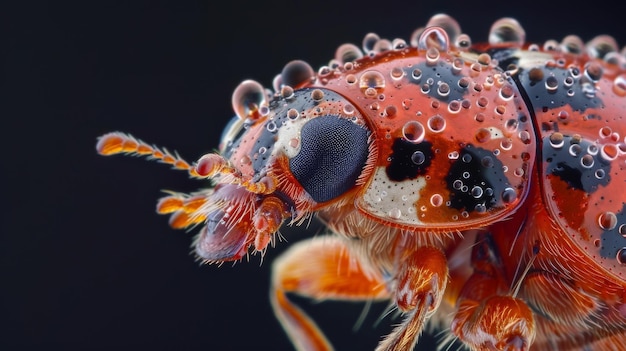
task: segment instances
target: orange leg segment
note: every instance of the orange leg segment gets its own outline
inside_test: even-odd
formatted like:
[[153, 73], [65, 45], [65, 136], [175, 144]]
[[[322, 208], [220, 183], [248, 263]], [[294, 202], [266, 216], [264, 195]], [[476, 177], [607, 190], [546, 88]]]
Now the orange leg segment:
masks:
[[332, 236], [325, 236], [302, 241], [291, 246], [289, 250], [276, 260], [273, 266], [273, 275], [271, 293], [272, 306], [277, 317], [288, 335], [298, 350], [314, 351], [333, 350], [332, 346], [314, 322], [304, 312], [289, 301], [286, 294], [290, 292], [315, 299], [371, 300], [386, 299], [390, 297], [382, 276], [375, 272], [366, 269], [360, 260], [358, 255], [350, 250], [341, 238]]
[[526, 303], [512, 295], [504, 279], [492, 247], [488, 236], [483, 236], [474, 248], [472, 256], [472, 262], [475, 270], [473, 274], [467, 281], [460, 294], [458, 302], [458, 309], [452, 323], [451, 330], [464, 344], [472, 350], [517, 351], [527, 351], [535, 338], [536, 328], [533, 313]]
[[447, 284], [448, 274], [448, 269], [446, 257], [442, 251], [433, 247], [421, 247], [416, 249], [412, 249], [405, 253], [400, 253], [397, 258], [397, 271], [395, 289], [395, 303], [401, 311], [406, 313], [404, 320], [379, 345], [375, 351], [407, 351], [413, 349], [428, 317], [436, 311], [442, 299]]

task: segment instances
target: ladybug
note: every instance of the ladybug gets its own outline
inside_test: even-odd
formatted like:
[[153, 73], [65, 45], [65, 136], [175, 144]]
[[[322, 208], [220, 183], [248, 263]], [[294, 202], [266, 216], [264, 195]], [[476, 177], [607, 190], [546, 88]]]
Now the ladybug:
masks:
[[295, 243], [273, 263], [271, 301], [275, 314], [297, 350], [332, 350], [332, 346], [315, 322], [289, 300], [289, 293], [311, 298], [362, 301], [389, 301], [404, 318], [379, 344], [377, 350], [412, 350], [427, 324], [449, 331], [441, 346], [456, 341], [472, 350], [626, 350], [626, 88], [626, 59], [611, 36], [601, 35], [584, 44], [577, 35], [539, 45], [526, 43], [524, 28], [511, 17], [494, 22], [487, 43], [474, 44], [450, 15], [438, 14], [408, 40], [388, 40], [371, 33], [364, 38], [362, 49], [350, 43], [340, 46], [331, 62], [315, 71], [307, 62], [296, 60], [287, 64], [269, 89], [250, 79], [239, 84], [231, 99], [236, 115], [224, 131], [218, 151], [204, 155], [192, 164], [171, 153], [118, 131], [100, 136], [96, 150], [103, 155], [123, 153], [147, 156], [188, 172], [192, 177], [211, 180], [211, 186], [192, 194], [170, 193], [158, 202], [157, 212], [168, 215], [173, 228], [201, 227], [195, 241], [195, 254], [206, 263], [237, 261], [251, 253], [263, 253], [283, 225], [301, 225], [315, 216], [324, 223], [328, 233]]

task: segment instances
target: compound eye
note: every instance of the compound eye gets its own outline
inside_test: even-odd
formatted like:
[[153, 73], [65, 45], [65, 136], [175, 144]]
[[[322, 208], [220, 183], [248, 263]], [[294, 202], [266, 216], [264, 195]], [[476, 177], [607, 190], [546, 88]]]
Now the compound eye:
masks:
[[332, 200], [343, 194], [352, 188], [361, 174], [368, 158], [369, 150], [368, 143], [369, 133], [367, 129], [347, 119], [332, 115], [327, 115], [315, 118], [306, 123], [301, 130], [301, 148], [298, 154], [290, 159], [289, 165], [292, 173], [308, 194], [318, 203]]

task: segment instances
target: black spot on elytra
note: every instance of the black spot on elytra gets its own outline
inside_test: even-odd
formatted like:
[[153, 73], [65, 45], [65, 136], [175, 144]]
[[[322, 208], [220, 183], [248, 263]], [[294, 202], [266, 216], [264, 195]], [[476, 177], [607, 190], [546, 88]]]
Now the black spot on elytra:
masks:
[[[598, 152], [589, 153], [589, 150], [595, 148], [595, 144], [587, 140], [582, 140], [574, 139], [570, 136], [564, 136], [562, 146], [556, 148], [551, 145], [549, 137], [544, 137], [542, 155], [546, 164], [546, 170], [547, 174], [559, 177], [562, 180], [567, 183], [569, 187], [589, 193], [594, 192], [601, 185], [606, 186], [610, 181], [610, 164], [600, 157]], [[593, 161], [593, 165], [589, 167], [584, 167], [581, 158], [586, 157]]]
[[451, 193], [450, 206], [459, 210], [463, 209], [469, 212], [474, 211], [487, 211], [492, 208], [504, 206], [504, 202], [512, 201], [511, 196], [515, 196], [512, 192], [509, 182], [503, 171], [503, 166], [500, 160], [487, 150], [468, 145], [461, 149], [458, 159], [454, 161], [446, 178], [447, 187]]
[[[542, 78], [533, 80], [529, 70], [518, 73], [519, 83], [526, 93], [529, 102], [536, 111], [558, 108], [568, 105], [575, 111], [584, 111], [588, 108], [598, 108], [603, 106], [603, 101], [596, 95], [596, 89], [591, 82], [581, 79], [582, 74], [569, 69], [559, 68], [537, 67], [532, 70], [542, 70]], [[548, 91], [545, 84], [556, 84], [556, 90], [552, 92]], [[565, 81], [567, 79], [571, 81], [571, 85], [566, 86]]]
[[[621, 225], [626, 225], [626, 204], [623, 204], [621, 211], [616, 214], [617, 221], [617, 225], [613, 228], [609, 230], [605, 230], [601, 235], [601, 240], [600, 255], [605, 258], [617, 259], [617, 255], [621, 248], [626, 248], [626, 239], [619, 231]], [[624, 260], [620, 262], [626, 262], [626, 260]], [[626, 250], [621, 251], [626, 253]]]
[[417, 176], [425, 174], [431, 163], [433, 157], [432, 144], [426, 140], [416, 144], [398, 137], [394, 142], [392, 146], [393, 153], [389, 156], [389, 163], [386, 169], [387, 176], [394, 181], [402, 181], [408, 179], [415, 179]]

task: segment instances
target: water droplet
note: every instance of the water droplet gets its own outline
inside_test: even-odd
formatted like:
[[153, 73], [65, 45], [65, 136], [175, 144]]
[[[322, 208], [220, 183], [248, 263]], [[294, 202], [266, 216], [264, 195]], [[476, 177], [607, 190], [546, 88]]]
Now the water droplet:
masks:
[[415, 165], [419, 165], [423, 164], [426, 158], [423, 152], [421, 151], [415, 151], [411, 156], [411, 160]]
[[440, 57], [439, 50], [433, 47], [432, 47], [428, 49], [426, 53], [426, 60], [428, 65], [432, 65], [436, 64]]
[[351, 104], [345, 104], [343, 108], [343, 112], [347, 115], [352, 115], [355, 111], [355, 107]]
[[430, 117], [428, 121], [428, 126], [431, 131], [436, 133], [441, 132], [445, 129], [446, 125], [446, 120], [440, 115], [435, 115], [431, 117]]
[[594, 163], [594, 160], [592, 155], [587, 154], [583, 156], [582, 156], [580, 161], [581, 165], [585, 168], [589, 168], [593, 167]]
[[444, 29], [440, 27], [435, 26], [426, 28], [421, 34], [418, 40], [417, 45], [418, 49], [426, 50], [430, 48], [435, 48], [444, 51], [448, 51], [450, 41], [448, 35]]
[[485, 128], [479, 128], [475, 134], [475, 138], [479, 143], [483, 143], [489, 141], [491, 138], [491, 134], [489, 130]]
[[524, 130], [519, 133], [519, 139], [525, 144], [530, 144], [531, 140], [531, 136], [529, 132]]
[[325, 77], [331, 74], [332, 72], [332, 70], [327, 66], [321, 66], [318, 70], [318, 77]]
[[561, 48], [564, 52], [568, 52], [574, 54], [581, 54], [584, 49], [584, 44], [582, 40], [579, 36], [573, 35], [567, 35], [561, 42]]
[[617, 157], [619, 153], [619, 151], [616, 145], [612, 144], [606, 144], [601, 147], [600, 154], [603, 159], [609, 161], [615, 160]]
[[553, 76], [550, 76], [546, 79], [545, 84], [546, 90], [550, 93], [555, 93], [558, 87], [558, 82], [557, 78]]
[[586, 44], [587, 51], [590, 56], [598, 58], [603, 58], [609, 53], [618, 51], [618, 45], [615, 39], [608, 35], [600, 35], [595, 37]]
[[405, 40], [400, 38], [397, 38], [392, 41], [392, 49], [396, 51], [404, 49], [407, 47], [407, 44]]
[[265, 91], [262, 85], [255, 81], [251, 80], [245, 80], [237, 86], [232, 96], [232, 106], [237, 116], [242, 119], [251, 118], [258, 118], [257, 114], [258, 110], [265, 102]]
[[455, 114], [459, 112], [461, 108], [461, 102], [457, 100], [452, 100], [448, 105], [448, 111], [453, 114]]
[[482, 188], [478, 186], [474, 186], [471, 190], [471, 196], [475, 198], [480, 198], [483, 194], [483, 190]]
[[626, 247], [619, 249], [616, 255], [616, 259], [618, 262], [619, 263], [623, 265], [626, 264]]
[[517, 194], [515, 190], [513, 188], [509, 187], [508, 187], [502, 192], [501, 197], [503, 202], [508, 204], [514, 202], [517, 198]]
[[404, 75], [404, 71], [399, 67], [393, 67], [390, 73], [391, 78], [395, 80], [397, 80], [401, 79]]
[[458, 190], [459, 190], [463, 187], [463, 183], [462, 181], [457, 179], [457, 180], [454, 181], [452, 185], [453, 189]]
[[562, 133], [556, 132], [551, 134], [549, 138], [551, 146], [556, 149], [560, 149], [564, 144], [564, 137]]
[[438, 86], [437, 93], [442, 97], [448, 96], [450, 92], [450, 88], [448, 84], [444, 82], [441, 82]]
[[385, 108], [385, 116], [389, 117], [387, 118], [392, 118], [396, 116], [397, 112], [397, 109], [395, 105], [390, 105], [386, 107]]
[[299, 117], [299, 113], [296, 109], [292, 108], [287, 111], [287, 116], [290, 120], [294, 120], [298, 118]]
[[403, 126], [402, 131], [403, 137], [408, 141], [414, 143], [420, 143], [423, 141], [425, 134], [425, 130], [422, 124], [416, 121], [409, 121]]
[[[485, 53], [478, 54], [477, 61], [480, 65], [485, 66], [489, 65], [491, 62], [491, 57], [489, 54]], [[482, 68], [481, 69], [482, 71]]]
[[335, 59], [339, 62], [343, 64], [355, 61], [363, 57], [363, 53], [355, 44], [345, 43], [347, 44], [340, 45], [337, 49], [335, 55]]
[[376, 91], [379, 91], [385, 88], [385, 80], [383, 74], [377, 71], [373, 70], [368, 70], [362, 74], [359, 80], [359, 87], [363, 90], [367, 90], [368, 88], [372, 88]]
[[529, 70], [528, 75], [529, 78], [531, 82], [538, 82], [544, 79], [544, 73], [542, 69], [540, 68], [533, 68]]
[[[559, 48], [559, 44], [556, 40], [552, 39], [548, 39], [550, 40], [546, 40], [543, 45], [543, 50], [548, 52], [553, 51], [557, 51]], [[554, 65], [554, 61], [552, 60], [551, 59], [550, 65]], [[548, 64], [548, 62], [545, 63]]]
[[505, 139], [500, 142], [500, 146], [503, 150], [507, 151], [511, 149], [513, 144], [512, 140], [510, 139]]
[[621, 74], [614, 79], [613, 86], [613, 90], [617, 95], [622, 97], [626, 96], [626, 74]]
[[512, 99], [514, 95], [515, 91], [512, 85], [508, 83], [504, 84], [506, 85], [503, 85], [499, 92], [500, 94], [501, 99], [508, 101]]
[[400, 209], [396, 208], [392, 208], [394, 209], [389, 210], [388, 215], [390, 218], [397, 219], [401, 218], [402, 214]]
[[422, 72], [421, 70], [416, 68], [411, 73], [412, 78], [418, 81], [420, 80], [422, 76]]
[[500, 115], [504, 115], [506, 112], [506, 106], [504, 105], [498, 105], [494, 110], [496, 114]]
[[313, 69], [307, 62], [300, 60], [294, 60], [285, 65], [281, 73], [281, 79], [283, 85], [288, 85], [292, 87], [297, 87], [301, 84], [308, 81], [316, 75]]
[[597, 169], [594, 174], [596, 178], [597, 179], [602, 180], [600, 179], [604, 179], [605, 175], [605, 171], [602, 169]]
[[464, 62], [463, 59], [459, 58], [457, 58], [453, 60], [451, 69], [452, 73], [456, 75], [460, 74], [464, 66]]
[[613, 230], [617, 225], [617, 218], [614, 212], [607, 211], [599, 215], [598, 219], [598, 223], [600, 227], [604, 230]]
[[466, 34], [461, 34], [456, 38], [455, 42], [455, 46], [461, 50], [461, 51], [465, 51], [469, 49], [471, 47], [472, 43], [470, 36]]
[[477, 99], [477, 106], [481, 108], [485, 108], [488, 104], [488, 99], [486, 97], [482, 96]]
[[440, 207], [443, 203], [443, 197], [439, 194], [433, 194], [430, 199], [430, 202], [432, 206], [436, 207]]
[[576, 157], [582, 153], [582, 147], [578, 144], [574, 144], [569, 146], [569, 154]]
[[469, 78], [465, 77], [464, 77], [458, 80], [458, 86], [463, 89], [465, 89], [469, 86], [470, 82], [471, 82]]
[[495, 164], [495, 163], [492, 157], [490, 156], [484, 156], [481, 160], [481, 165], [485, 168], [493, 168]]
[[276, 123], [273, 121], [269, 121], [266, 125], [267, 132], [268, 131], [272, 133], [276, 132], [278, 128], [277, 127]]
[[377, 94], [377, 92], [375, 88], [366, 88], [364, 92], [364, 95], [370, 98], [372, 98], [376, 96]]
[[311, 98], [316, 102], [320, 102], [324, 97], [324, 93], [322, 90], [318, 89], [314, 89], [311, 93]]
[[491, 45], [495, 45], [508, 44], [515, 47], [521, 47], [525, 41], [525, 32], [523, 28], [519, 23], [519, 22], [512, 18], [503, 18], [496, 21], [491, 27], [488, 40]]
[[610, 136], [612, 132], [612, 130], [610, 127], [606, 126], [601, 128], [600, 127], [599, 134], [601, 138], [606, 138]]
[[587, 147], [587, 152], [591, 155], [596, 155], [598, 153], [598, 149], [597, 145], [593, 144], [592, 144]]
[[245, 166], [251, 165], [252, 161], [249, 156], [246, 155], [242, 157], [241, 158], [239, 161], [240, 165]]
[[367, 54], [368, 54], [373, 51], [376, 44], [380, 39], [380, 37], [375, 33], [368, 33], [364, 38], [362, 44], [363, 51]]

